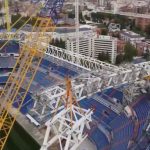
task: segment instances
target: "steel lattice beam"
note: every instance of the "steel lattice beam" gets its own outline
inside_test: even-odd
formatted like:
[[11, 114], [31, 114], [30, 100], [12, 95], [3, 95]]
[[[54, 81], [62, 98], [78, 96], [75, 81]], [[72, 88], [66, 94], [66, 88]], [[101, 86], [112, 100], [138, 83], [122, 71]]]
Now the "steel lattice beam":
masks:
[[[90, 109], [88, 110], [72, 105], [72, 107], [67, 107], [69, 108], [64, 109], [47, 122], [46, 123], [47, 128], [43, 144], [41, 148], [41, 150], [45, 150], [49, 149], [49, 147], [57, 141], [59, 141], [59, 144], [60, 150], [68, 150], [68, 149], [72, 150], [76, 150], [77, 148], [81, 143], [87, 136], [87, 134], [84, 134], [84, 129], [88, 128], [88, 129], [90, 128], [89, 124], [92, 120], [91, 116], [93, 113]], [[54, 136], [50, 137], [50, 136], [53, 131], [55, 133]], [[73, 121], [71, 118], [70, 113], [73, 113]], [[63, 143], [64, 139], [66, 141], [65, 144]], [[69, 125], [72, 124], [72, 126]]]
[[[133, 83], [136, 81], [143, 79], [143, 77], [150, 74], [149, 69], [150, 71], [150, 62], [140, 63], [142, 64], [131, 65], [133, 66], [129, 68], [131, 69], [119, 67], [96, 60], [95, 59], [84, 56], [59, 48], [50, 45], [45, 53], [57, 59], [63, 60], [86, 69], [90, 71], [85, 73], [87, 74], [82, 74], [76, 78], [72, 80], [72, 86], [77, 100], [80, 100], [89, 96], [99, 91], [101, 91], [108, 88], [115, 87], [119, 87], [120, 85]], [[44, 111], [47, 106], [47, 109], [49, 109], [50, 113], [53, 113], [56, 108], [57, 108], [59, 99], [63, 96], [66, 91], [63, 83], [55, 87], [51, 88], [50, 88], [39, 94], [46, 98], [46, 103], [44, 100], [44, 105], [40, 108]], [[30, 111], [32, 112], [33, 111], [39, 113], [35, 110], [39, 109], [38, 103], [36, 100], [34, 109]], [[38, 115], [42, 117], [47, 116], [47, 111], [45, 111], [41, 114]], [[43, 103], [43, 99], [38, 100]], [[60, 110], [64, 107], [60, 106]], [[77, 61], [77, 57], [79, 61]]]

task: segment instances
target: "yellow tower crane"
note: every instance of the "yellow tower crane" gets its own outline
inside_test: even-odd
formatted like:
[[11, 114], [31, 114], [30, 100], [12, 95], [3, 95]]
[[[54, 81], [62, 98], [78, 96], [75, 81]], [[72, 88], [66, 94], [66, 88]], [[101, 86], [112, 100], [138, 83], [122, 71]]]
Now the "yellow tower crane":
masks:
[[[27, 36], [25, 41], [21, 48], [21, 52], [19, 58], [18, 58], [16, 63], [11, 74], [8, 79], [6, 84], [0, 95], [0, 150], [2, 150], [3, 149], [11, 130], [18, 114], [32, 82], [39, 66], [46, 50], [47, 46], [49, 43], [51, 39], [45, 37], [44, 33], [46, 32], [47, 28], [51, 27], [51, 32], [53, 32], [55, 28], [55, 24], [54, 26], [53, 21], [49, 16], [49, 18], [45, 17], [37, 17], [36, 21], [32, 29], [32, 32]], [[13, 109], [13, 102], [17, 103], [18, 107], [17, 109]], [[24, 92], [22, 92], [22, 87], [24, 90]], [[6, 1], [6, 5], [8, 6], [8, 4]], [[8, 28], [9, 30], [9, 26], [8, 24]], [[4, 45], [6, 45], [7, 41]]]
[[[51, 20], [52, 19], [42, 18], [38, 18], [33, 29], [38, 26], [38, 28], [39, 32], [35, 35], [31, 35], [27, 38], [26, 43], [22, 46], [21, 51], [21, 53], [9, 78], [0, 96], [0, 104], [1, 102], [0, 109], [0, 150], [2, 150], [8, 137], [12, 127], [16, 119], [16, 117], [20, 109], [28, 91], [36, 73], [42, 59], [43, 58], [46, 47], [49, 42], [48, 40], [46, 44], [46, 39], [43, 35], [49, 25], [54, 26]], [[14, 102], [18, 104], [18, 109], [13, 109], [13, 106], [12, 106]], [[22, 88], [22, 86], [25, 91], [22, 95], [20, 95]], [[34, 66], [32, 65], [35, 64]]]
[[10, 30], [10, 24], [9, 11], [9, 5], [8, 0], [4, 0], [4, 4], [5, 14], [5, 18], [7, 29], [8, 33]]
[[145, 80], [149, 80], [150, 82], [150, 76], [148, 76], [144, 77]]

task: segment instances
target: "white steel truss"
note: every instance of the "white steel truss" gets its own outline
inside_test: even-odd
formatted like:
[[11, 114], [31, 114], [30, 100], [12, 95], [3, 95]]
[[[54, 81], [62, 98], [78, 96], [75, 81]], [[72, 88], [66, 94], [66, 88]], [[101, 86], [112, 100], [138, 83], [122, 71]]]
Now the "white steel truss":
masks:
[[71, 51], [70, 51], [60, 48], [50, 45], [49, 45], [47, 49], [46, 54], [54, 57], [55, 58], [65, 61], [66, 61], [73, 64], [78, 65], [81, 67], [83, 67], [91, 71], [109, 71], [111, 73], [120, 73], [124, 74], [127, 73], [129, 74], [134, 71], [138, 71], [142, 69], [142, 68], [149, 73], [150, 73], [150, 60], [149, 62], [145, 62], [133, 65], [132, 68], [128, 69], [129, 68], [120, 67], [101, 61], [100, 61], [90, 57], [75, 53]]
[[[72, 79], [72, 88], [74, 92], [75, 96], [77, 100], [78, 101], [92, 95], [93, 94], [99, 91], [101, 91], [108, 88], [114, 87], [118, 87], [121, 85], [131, 84], [135, 82], [136, 81], [143, 79], [144, 76], [150, 75], [150, 62], [146, 62], [134, 65], [132, 65], [129, 69], [127, 68], [119, 67], [103, 62], [82, 55], [67, 51], [63, 49], [55, 47], [50, 45], [47, 50], [46, 54], [58, 59], [60, 59], [76, 65], [76, 63], [83, 68], [84, 68], [91, 71], [89, 72], [81, 75], [74, 79]], [[44, 91], [40, 93], [41, 97], [39, 101], [37, 100], [34, 105], [33, 109], [30, 110], [31, 114], [35, 114], [35, 113], [41, 117], [39, 118], [44, 118], [47, 116], [47, 112], [52, 113], [53, 113], [56, 108], [57, 108], [59, 99], [63, 96], [66, 91], [65, 86], [64, 88], [63, 82], [62, 84], [55, 86]], [[59, 109], [63, 108], [62, 104]], [[78, 59], [80, 61], [77, 61], [77, 57]]]
[[101, 61], [97, 60], [93, 58], [89, 57], [79, 54], [73, 52], [60, 48], [50, 45], [49, 45], [47, 49], [46, 54], [54, 57], [55, 58], [72, 63], [76, 65], [78, 65], [85, 68], [89, 70], [99, 70], [103, 69], [113, 71], [124, 70], [124, 68], [120, 68], [114, 65]]
[[[46, 150], [56, 142], [59, 141], [59, 148], [57, 149], [64, 150], [76, 150], [78, 146], [82, 143], [87, 136], [84, 132], [85, 129], [90, 129], [90, 128], [89, 124], [92, 120], [91, 116], [93, 112], [90, 109], [88, 110], [72, 105], [73, 106], [64, 109], [57, 114], [51, 119], [47, 122], [46, 123], [47, 128], [43, 144], [41, 148], [41, 150]], [[72, 116], [70, 115], [71, 113], [72, 115]]]
[[[146, 62], [139, 64], [134, 65], [128, 69], [129, 68], [118, 67], [98, 60], [69, 51], [67, 51], [63, 49], [55, 47], [50, 45], [47, 50], [46, 54], [47, 54], [56, 58], [64, 61], [68, 61], [69, 63], [78, 64], [78, 65], [90, 70], [91, 72], [87, 74], [87, 72], [85, 75], [83, 74], [75, 79], [74, 82], [77, 85], [73, 88], [75, 89], [79, 89], [76, 86], [80, 87], [81, 90], [83, 90], [82, 86], [83, 88], [84, 86], [84, 92], [87, 88], [86, 93], [91, 94], [93, 94], [95, 90], [95, 92], [100, 91], [106, 88], [115, 87], [124, 84], [134, 82], [141, 79], [145, 76], [150, 75], [150, 62]], [[83, 96], [80, 90], [80, 96], [82, 96], [77, 98], [81, 98]]]
[[[150, 75], [150, 62], [143, 63], [134, 65], [128, 69], [128, 68], [119, 67], [87, 57], [82, 55], [67, 51], [63, 49], [52, 46], [49, 46], [47, 50], [46, 54], [58, 59], [80, 66], [90, 71], [89, 72], [81, 75], [72, 80], [72, 90], [74, 91], [74, 95], [78, 101], [99, 91], [112, 87], [117, 87], [124, 84], [130, 84], [136, 81], [143, 79], [144, 76]], [[70, 108], [65, 108], [65, 106], [62, 102], [59, 106], [60, 99], [63, 99], [63, 95], [66, 93], [66, 89], [63, 83], [62, 84], [55, 86], [44, 91], [40, 93], [41, 97], [40, 100], [42, 112], [39, 116], [43, 117], [47, 115], [46, 107], [48, 107], [50, 114], [55, 115], [51, 119], [47, 118], [47, 122], [46, 124], [47, 128], [44, 141], [41, 150], [46, 150], [53, 144], [57, 141], [59, 141], [60, 149], [63, 150], [73, 150], [84, 140], [87, 135], [85, 135], [79, 130], [84, 128], [87, 121], [90, 122], [91, 121], [91, 116], [92, 112], [89, 110], [85, 110], [82, 112], [88, 112], [87, 118], [85, 114], [83, 115], [82, 113], [77, 106], [72, 105], [72, 109], [75, 113], [74, 116], [78, 111], [78, 116], [81, 115], [82, 121], [76, 117], [72, 117], [78, 119], [74, 122], [73, 129], [68, 125], [71, 120], [68, 114], [70, 112]], [[34, 108], [30, 111], [35, 111], [40, 108], [38, 106], [38, 101], [34, 103]], [[55, 136], [50, 137], [50, 132], [53, 131]], [[55, 114], [56, 110], [60, 112]], [[80, 136], [79, 137], [79, 133], [82, 133]], [[90, 119], [86, 119], [89, 117]]]
[[[59, 103], [61, 98], [63, 97], [61, 96], [64, 96], [66, 92], [65, 89], [62, 88], [58, 86], [57, 86], [53, 88], [48, 88], [48, 89], [40, 93], [36, 93], [36, 95], [34, 95], [34, 98], [35, 100], [33, 108], [30, 110], [28, 116], [29, 114], [31, 118], [33, 115], [35, 120], [36, 119], [37, 122], [41, 125], [43, 125], [50, 117], [53, 113], [55, 113], [56, 110], [62, 110], [64, 107], [64, 105]], [[38, 117], [35, 118], [35, 116], [36, 116]]]

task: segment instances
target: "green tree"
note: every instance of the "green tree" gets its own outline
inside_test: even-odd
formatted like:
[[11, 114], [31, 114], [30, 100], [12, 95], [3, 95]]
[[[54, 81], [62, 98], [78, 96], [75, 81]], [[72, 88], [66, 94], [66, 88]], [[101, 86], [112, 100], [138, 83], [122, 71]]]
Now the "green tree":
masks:
[[110, 62], [110, 59], [108, 51], [107, 52], [105, 55], [105, 61]]
[[103, 52], [101, 54], [100, 52], [97, 59], [101, 61], [111, 62], [110, 61], [110, 59], [108, 51], [107, 53]]
[[85, 24], [85, 22], [82, 12], [80, 12], [79, 15], [79, 22], [83, 24], [84, 22]]
[[68, 18], [70, 18], [74, 19], [75, 18], [75, 14], [73, 12], [69, 12], [68, 14]]
[[59, 47], [64, 49], [65, 47], [65, 41], [64, 41], [61, 39], [55, 38], [57, 39], [52, 39], [52, 41], [50, 43], [51, 45]]
[[60, 41], [60, 47], [64, 49], [65, 49], [65, 40], [64, 42], [61, 38]]
[[[85, 22], [82, 12], [80, 12], [79, 15], [79, 22], [81, 23], [85, 23]], [[74, 19], [75, 17], [75, 16], [74, 12], [69, 12], [68, 14], [68, 18], [70, 18]]]
[[37, 19], [38, 18], [35, 17], [31, 18], [31, 19], [28, 24], [31, 24], [33, 26], [36, 22]]
[[148, 38], [150, 38], [150, 24], [146, 26], [145, 31]]
[[125, 46], [124, 50], [125, 52], [124, 56], [124, 60], [130, 62], [132, 61], [134, 56], [137, 56], [137, 50], [134, 46], [129, 43], [128, 42]]
[[122, 29], [126, 28], [126, 26], [130, 24], [130, 19], [129, 21], [128, 17], [119, 15], [114, 15], [113, 20], [114, 18], [114, 23], [116, 23], [120, 24]]
[[91, 13], [91, 18], [93, 22], [97, 22], [97, 17], [96, 13]]
[[116, 59], [116, 63], [117, 65], [123, 62], [124, 60], [124, 55], [120, 54], [118, 55], [117, 55]]
[[102, 29], [101, 32], [102, 35], [107, 35], [108, 33], [108, 29]]
[[57, 38], [56, 37], [54, 45], [58, 47], [59, 47], [59, 43], [60, 45], [59, 40], [58, 38]]
[[98, 60], [103, 61], [104, 61], [104, 53], [102, 52], [103, 53], [99, 53], [98, 58]]
[[0, 10], [1, 10], [3, 6], [2, 2], [0, 2]]
[[148, 49], [147, 48], [144, 54], [143, 53], [143, 58], [147, 60], [145, 61], [150, 61], [150, 50]]
[[90, 17], [89, 17], [86, 15], [84, 16], [86, 20], [90, 21]]

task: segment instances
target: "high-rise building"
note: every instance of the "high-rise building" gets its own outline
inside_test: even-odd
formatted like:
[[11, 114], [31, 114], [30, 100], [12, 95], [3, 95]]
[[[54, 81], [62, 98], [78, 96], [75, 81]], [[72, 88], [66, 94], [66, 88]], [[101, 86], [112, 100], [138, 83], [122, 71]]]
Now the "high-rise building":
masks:
[[93, 44], [92, 49], [93, 47], [92, 52], [93, 56], [91, 57], [96, 58], [97, 58], [99, 54], [100, 53], [105, 52], [103, 53], [108, 53], [110, 58], [111, 63], [115, 63], [116, 59], [117, 47], [117, 39], [110, 36], [100, 36], [97, 38], [93, 38]]
[[[80, 38], [79, 43], [79, 52], [80, 54], [92, 57], [91, 51], [92, 47], [92, 39], [88, 38]], [[72, 51], [73, 52], [77, 52], [76, 45], [76, 39], [74, 38], [70, 39], [69, 38], [66, 42], [66, 49]]]
[[[94, 58], [98, 58], [99, 53], [103, 53], [101, 52], [108, 53], [109, 55], [109, 56], [111, 63], [115, 63], [117, 50], [117, 39], [110, 36], [101, 36], [97, 37], [93, 37], [80, 38], [79, 43], [79, 52], [80, 54], [88, 56]], [[66, 42], [66, 49], [71, 51], [73, 52], [77, 52], [76, 45], [76, 39], [74, 38], [72, 39], [68, 39]]]

